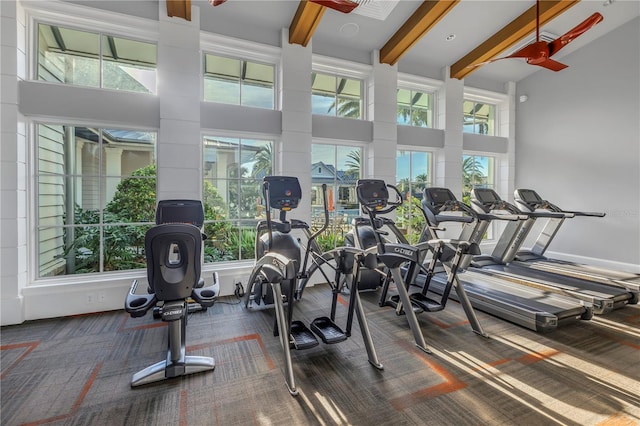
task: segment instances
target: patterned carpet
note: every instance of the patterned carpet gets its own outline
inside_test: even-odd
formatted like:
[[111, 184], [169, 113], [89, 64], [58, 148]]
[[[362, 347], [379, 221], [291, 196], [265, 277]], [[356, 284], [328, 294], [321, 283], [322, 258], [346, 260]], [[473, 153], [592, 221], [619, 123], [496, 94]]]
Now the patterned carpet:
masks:
[[[443, 312], [418, 316], [432, 355], [417, 350], [405, 318], [397, 316], [392, 309], [377, 307], [377, 293], [361, 294], [378, 356], [385, 366], [382, 372], [369, 365], [357, 324], [351, 338], [341, 344], [325, 345], [292, 353], [299, 396], [291, 397], [285, 385], [282, 351], [278, 339], [273, 336], [273, 311], [249, 311], [233, 297], [221, 298], [214, 307], [190, 315], [187, 328], [187, 354], [215, 357], [216, 370], [131, 388], [132, 374], [166, 357], [167, 326], [148, 314], [142, 318], [131, 318], [123, 311], [36, 321], [1, 328], [1, 425], [373, 425], [640, 425], [640, 306], [629, 306], [606, 316], [567, 325], [547, 334], [539, 334], [479, 312], [478, 316], [490, 339], [473, 334], [460, 305], [452, 301]], [[328, 313], [330, 293], [324, 285], [306, 289], [303, 300], [296, 305], [296, 318], [307, 322]], [[347, 310], [339, 304], [338, 322], [345, 320]]]

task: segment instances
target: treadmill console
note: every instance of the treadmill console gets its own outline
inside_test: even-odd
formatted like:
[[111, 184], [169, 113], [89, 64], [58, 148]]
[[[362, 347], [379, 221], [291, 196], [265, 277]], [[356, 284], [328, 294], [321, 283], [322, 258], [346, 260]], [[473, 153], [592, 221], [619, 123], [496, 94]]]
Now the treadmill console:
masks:
[[426, 188], [423, 192], [423, 203], [427, 206], [432, 210], [439, 211], [447, 202], [452, 203], [457, 201], [454, 194], [450, 190], [446, 188]]
[[517, 189], [514, 194], [514, 197], [517, 202], [524, 204], [532, 210], [534, 210], [543, 204], [544, 200], [538, 195], [536, 191], [529, 189]]
[[[282, 211], [289, 211], [297, 207], [302, 195], [302, 191], [297, 177], [283, 176], [267, 176], [262, 181], [268, 184], [269, 197], [268, 198], [271, 208], [278, 209]], [[262, 189], [266, 200], [267, 198], [266, 189], [267, 191], [266, 184]]]
[[180, 199], [176, 200], [163, 200], [159, 201], [156, 210], [155, 221], [157, 225], [175, 223], [184, 223], [191, 224], [199, 228], [203, 227], [204, 221], [204, 213], [203, 206], [200, 200], [189, 200]]
[[383, 180], [377, 179], [358, 179], [356, 189], [358, 199], [364, 207], [372, 211], [378, 211], [387, 207], [389, 196], [387, 185]]

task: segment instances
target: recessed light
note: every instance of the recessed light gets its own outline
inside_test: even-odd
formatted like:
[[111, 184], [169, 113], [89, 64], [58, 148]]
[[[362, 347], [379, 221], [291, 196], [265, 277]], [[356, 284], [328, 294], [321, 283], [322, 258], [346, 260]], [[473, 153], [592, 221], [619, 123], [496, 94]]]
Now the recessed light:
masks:
[[450, 34], [444, 39], [447, 41], [451, 41], [455, 39], [456, 37], [456, 35], [454, 34]]
[[608, 6], [612, 4], [615, 0], [605, 0], [603, 4], [603, 6]]

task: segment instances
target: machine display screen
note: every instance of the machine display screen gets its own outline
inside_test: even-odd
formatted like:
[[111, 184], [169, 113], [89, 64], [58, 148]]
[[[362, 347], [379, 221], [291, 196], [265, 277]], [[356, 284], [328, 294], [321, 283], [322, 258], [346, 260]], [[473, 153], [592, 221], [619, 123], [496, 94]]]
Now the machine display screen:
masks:
[[482, 204], [493, 203], [500, 200], [497, 196], [497, 195], [494, 190], [488, 189], [480, 189], [478, 188], [474, 190], [477, 200], [481, 202]]
[[302, 191], [298, 179], [295, 177], [279, 176], [267, 176], [263, 180], [268, 183], [270, 206], [272, 208], [283, 210], [289, 210], [297, 208], [299, 202], [302, 197]]
[[387, 186], [383, 180], [371, 179], [367, 179], [363, 180], [358, 180], [357, 185], [357, 194], [360, 202], [370, 207], [382, 208], [386, 206], [389, 196]]
[[199, 200], [161, 200], [158, 204], [156, 212], [156, 224], [182, 223], [186, 223], [194, 225], [198, 227], [202, 227], [204, 222], [204, 214], [202, 204]]
[[450, 190], [446, 188], [427, 188], [424, 192], [425, 198], [430, 202], [435, 205], [439, 205], [443, 204], [448, 201], [456, 201], [456, 198]]
[[520, 190], [519, 193], [522, 199], [525, 203], [534, 204], [538, 203], [543, 200], [541, 200], [541, 199], [535, 191], [531, 190]]

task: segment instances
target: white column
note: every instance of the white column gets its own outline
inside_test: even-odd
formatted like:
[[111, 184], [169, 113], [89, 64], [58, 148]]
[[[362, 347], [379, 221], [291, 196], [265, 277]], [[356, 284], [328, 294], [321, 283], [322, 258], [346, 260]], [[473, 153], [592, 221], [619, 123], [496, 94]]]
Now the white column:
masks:
[[192, 6], [190, 22], [180, 18], [167, 16], [165, 2], [161, 0], [159, 16], [158, 61], [157, 67], [158, 79], [158, 92], [160, 100], [160, 129], [158, 137], [157, 200], [178, 198], [201, 199], [202, 175], [202, 143], [200, 133], [200, 75], [200, 16], [198, 7]]
[[17, 1], [0, 1], [0, 27], [1, 31], [0, 44], [0, 119], [1, 123], [0, 146], [0, 325], [18, 324], [24, 321], [24, 311], [22, 291], [28, 280], [27, 249], [27, 225], [26, 208], [27, 204], [26, 129], [25, 119], [18, 111], [18, 81], [25, 79], [26, 49], [26, 14]]
[[508, 82], [506, 85], [508, 100], [499, 104], [500, 130], [500, 136], [508, 137], [508, 152], [503, 157], [500, 163], [500, 172], [496, 190], [498, 193], [503, 194], [504, 199], [513, 200], [513, 195], [515, 188], [515, 151], [516, 147], [515, 140], [515, 130], [516, 86], [516, 82]]
[[367, 162], [364, 177], [382, 179], [387, 183], [395, 185], [396, 181], [397, 122], [397, 65], [381, 64], [379, 58], [379, 51], [375, 50], [372, 54], [373, 67], [368, 89], [368, 119], [373, 121], [373, 140], [366, 154]]
[[462, 194], [462, 165], [463, 143], [463, 116], [464, 84], [462, 80], [450, 78], [450, 70], [447, 66], [442, 74], [444, 83], [438, 94], [438, 127], [444, 129], [444, 148], [436, 154], [436, 166], [435, 185], [448, 188], [460, 199]]
[[297, 209], [295, 217], [309, 222], [311, 217], [310, 197], [311, 193], [311, 155], [312, 133], [311, 92], [312, 55], [312, 41], [306, 47], [296, 44], [290, 44], [288, 40], [289, 30], [284, 28], [281, 35], [282, 47], [279, 81], [280, 92], [279, 97], [282, 115], [282, 138], [275, 151], [278, 170], [276, 174], [282, 175], [297, 176], [301, 184], [303, 200]]

